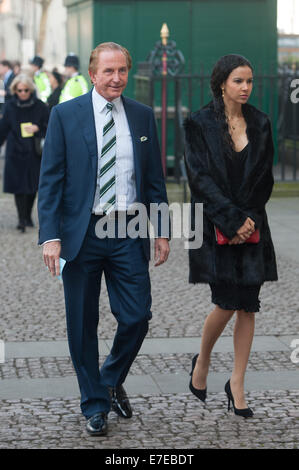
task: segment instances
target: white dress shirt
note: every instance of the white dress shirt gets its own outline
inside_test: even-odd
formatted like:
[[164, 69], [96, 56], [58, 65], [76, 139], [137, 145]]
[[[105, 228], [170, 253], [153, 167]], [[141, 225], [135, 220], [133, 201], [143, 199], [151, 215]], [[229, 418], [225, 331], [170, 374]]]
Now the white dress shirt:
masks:
[[[132, 139], [126, 115], [121, 97], [112, 101], [113, 105], [112, 114], [115, 123], [116, 139], [116, 155], [115, 174], [116, 180], [115, 184], [116, 196], [116, 202], [114, 210], [123, 211], [127, 210], [130, 204], [136, 203], [136, 189], [134, 163]], [[100, 171], [100, 156], [102, 148], [103, 130], [105, 120], [107, 100], [100, 95], [94, 87], [92, 94], [92, 98], [95, 121], [97, 139], [98, 157], [98, 175]], [[93, 213], [95, 208], [94, 204]]]

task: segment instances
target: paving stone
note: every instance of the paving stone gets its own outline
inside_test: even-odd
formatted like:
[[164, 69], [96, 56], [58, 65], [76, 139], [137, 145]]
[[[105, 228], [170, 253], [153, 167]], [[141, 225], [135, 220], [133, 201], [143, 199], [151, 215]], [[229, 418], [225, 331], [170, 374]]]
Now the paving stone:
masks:
[[[71, 376], [76, 375], [70, 358], [52, 358], [41, 357], [43, 358], [27, 358], [21, 361], [14, 359], [8, 359], [4, 364], [0, 364], [0, 379], [29, 378], [54, 378]], [[191, 367], [191, 361], [193, 354], [185, 353], [187, 354], [156, 354], [146, 355], [140, 354], [136, 359], [131, 368], [130, 373], [133, 375], [156, 374], [165, 374], [185, 372], [189, 372]], [[278, 371], [287, 370], [294, 371], [298, 369], [298, 364], [294, 364], [290, 359], [290, 351], [284, 351], [258, 352], [253, 351], [250, 356], [248, 367], [247, 371]], [[220, 353], [212, 353], [210, 369], [211, 372], [225, 372], [231, 370], [233, 362], [233, 353]], [[100, 364], [103, 362], [106, 356], [100, 356]]]
[[[106, 437], [92, 438], [85, 431], [85, 420], [80, 410], [78, 397], [67, 396], [59, 398], [0, 400], [0, 449], [35, 448], [47, 449], [62, 448], [107, 449], [191, 449], [262, 448], [298, 449], [299, 433], [299, 390], [269, 390], [247, 393], [247, 398], [255, 414], [251, 420], [245, 420], [227, 411], [227, 398], [223, 392], [209, 394], [208, 406], [204, 406], [189, 393], [167, 393], [156, 395], [146, 394], [130, 396], [134, 414], [131, 420], [122, 420], [111, 412], [109, 416], [109, 433]], [[0, 242], [5, 248], [0, 258], [0, 287], [1, 309], [0, 339], [7, 341], [54, 341], [66, 339], [63, 287], [59, 281], [51, 277], [43, 265], [41, 250], [37, 245], [37, 230], [33, 228], [21, 235], [16, 229], [16, 215], [12, 196], [0, 196]], [[169, 262], [158, 268], [150, 267], [153, 299], [152, 316], [148, 338], [184, 338], [200, 336], [205, 318], [212, 308], [209, 287], [205, 285], [195, 286], [188, 284], [188, 259], [181, 240], [172, 240]], [[261, 312], [256, 315], [256, 335], [280, 335], [299, 336], [299, 312], [298, 265], [294, 260], [278, 254], [279, 283], [265, 283], [261, 291]], [[0, 365], [0, 379], [60, 378], [75, 375], [69, 357], [12, 358]], [[131, 368], [131, 374], [135, 375], [189, 372], [192, 354], [173, 353], [169, 354], [140, 354]], [[298, 364], [291, 363], [289, 351], [256, 351], [251, 354], [247, 371], [270, 371], [279, 373], [285, 370], [293, 371], [298, 370]], [[99, 337], [109, 339], [116, 323], [110, 311], [105, 282], [103, 282], [100, 310]], [[233, 353], [217, 353], [212, 354], [211, 372], [230, 372], [233, 361]], [[233, 336], [233, 319], [224, 330], [224, 336]], [[37, 219], [35, 210], [34, 219], [36, 225]], [[100, 362], [106, 356], [100, 355]]]
[[[254, 418], [245, 420], [226, 412], [226, 398], [224, 393], [212, 394], [214, 406], [209, 411], [205, 410], [190, 394], [166, 395], [155, 397], [155, 414], [150, 414], [152, 407], [151, 396], [133, 396], [131, 400], [134, 411], [133, 419], [126, 422], [111, 412], [109, 416], [109, 436], [98, 438], [89, 437], [85, 430], [85, 421], [80, 412], [76, 398], [56, 400], [36, 400], [28, 407], [28, 401], [20, 400], [16, 403], [10, 403], [6, 400], [0, 402], [1, 410], [9, 411], [13, 406], [14, 412], [8, 429], [0, 428], [0, 448], [103, 448], [137, 449], [166, 448], [178, 449], [183, 448], [273, 448], [291, 448], [298, 449], [298, 407], [299, 391], [286, 392], [281, 396], [273, 390], [258, 394], [267, 405], [267, 415], [259, 414], [259, 404], [255, 403], [254, 394], [248, 393], [255, 412]], [[47, 420], [49, 406], [54, 409], [57, 405], [62, 412], [54, 416], [52, 423]], [[44, 409], [44, 414], [36, 415], [37, 402], [40, 410]], [[275, 413], [276, 406], [280, 406], [280, 414]], [[185, 405], [177, 409], [177, 401]], [[65, 405], [72, 405], [72, 413]], [[285, 404], [284, 396], [289, 400]], [[34, 424], [34, 419], [38, 419], [38, 423]], [[285, 416], [282, 421], [280, 415]]]
[[[41, 248], [37, 246], [37, 229], [31, 229], [22, 235], [15, 229], [16, 219], [13, 198], [7, 195], [4, 203], [2, 198], [0, 214], [0, 241], [5, 250], [0, 258], [0, 275], [1, 315], [0, 338], [6, 341], [15, 341], [66, 340], [66, 335], [63, 290], [62, 283], [50, 276], [42, 261]], [[175, 239], [171, 241], [171, 253], [167, 263], [157, 268], [150, 266], [153, 303], [152, 307], [153, 317], [150, 323], [148, 337], [184, 337], [200, 335], [205, 317], [212, 309], [209, 286], [205, 285], [189, 285], [188, 280], [188, 257], [183, 245], [183, 240]], [[278, 255], [279, 282], [266, 282], [261, 291], [262, 310], [256, 317], [256, 335], [288, 334], [293, 335], [299, 333], [299, 309], [298, 268], [297, 264]], [[100, 324], [99, 331], [101, 338], [111, 338], [111, 331], [115, 330], [116, 322], [110, 311], [105, 282], [103, 282], [100, 310]], [[233, 320], [227, 326], [223, 334], [230, 336], [233, 330]], [[35, 212], [34, 219], [36, 225], [37, 217]]]

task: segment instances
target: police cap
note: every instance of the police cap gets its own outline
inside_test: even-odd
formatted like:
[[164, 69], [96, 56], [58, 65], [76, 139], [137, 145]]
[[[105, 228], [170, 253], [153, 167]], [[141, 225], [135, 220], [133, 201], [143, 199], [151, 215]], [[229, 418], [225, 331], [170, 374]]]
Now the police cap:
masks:
[[39, 56], [35, 56], [30, 62], [30, 63], [39, 67], [40, 69], [43, 65], [44, 61], [44, 59]]
[[79, 67], [79, 59], [75, 54], [71, 53], [69, 54], [68, 54], [65, 60], [64, 66], [67, 67], [73, 67], [77, 69], [78, 71]]

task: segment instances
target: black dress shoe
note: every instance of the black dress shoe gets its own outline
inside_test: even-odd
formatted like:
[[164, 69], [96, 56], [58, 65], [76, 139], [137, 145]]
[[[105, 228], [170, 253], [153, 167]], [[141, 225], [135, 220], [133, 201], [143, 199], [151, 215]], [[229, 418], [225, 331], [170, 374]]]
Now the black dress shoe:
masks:
[[111, 397], [111, 407], [113, 411], [117, 413], [120, 417], [127, 418], [131, 418], [132, 416], [132, 411], [129, 400], [125, 391], [124, 387], [122, 385], [115, 387], [109, 387], [109, 389]]
[[89, 434], [93, 436], [103, 436], [107, 434], [108, 429], [107, 418], [107, 414], [103, 412], [99, 412], [94, 415], [90, 418], [88, 420], [86, 425], [86, 429]]

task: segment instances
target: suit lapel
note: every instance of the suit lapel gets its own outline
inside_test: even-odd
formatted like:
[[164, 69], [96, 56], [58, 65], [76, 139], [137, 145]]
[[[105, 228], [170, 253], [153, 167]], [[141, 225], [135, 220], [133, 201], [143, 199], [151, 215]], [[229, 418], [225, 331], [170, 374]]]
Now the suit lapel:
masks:
[[[78, 116], [84, 139], [86, 143], [93, 167], [96, 168], [98, 156], [97, 141], [94, 114], [92, 100], [92, 90], [81, 97], [77, 104], [79, 109]], [[140, 162], [139, 147], [136, 143], [139, 135], [138, 130], [139, 121], [136, 117], [136, 110], [134, 104], [122, 96], [122, 99], [132, 139], [135, 172], [137, 193], [139, 190], [141, 178], [140, 177]]]
[[139, 191], [140, 181], [140, 158], [139, 151], [140, 147], [136, 144], [139, 133], [138, 132], [138, 127], [137, 127], [140, 123], [136, 116], [136, 110], [133, 103], [128, 100], [122, 96], [122, 99], [127, 119], [132, 139], [133, 150], [134, 162], [135, 171], [136, 185], [137, 192]]
[[84, 139], [86, 143], [90, 157], [91, 157], [96, 165], [98, 155], [97, 142], [94, 114], [92, 100], [92, 90], [86, 94], [82, 95], [81, 99], [78, 103], [79, 110], [78, 117], [82, 131]]
[[132, 139], [133, 145], [134, 157], [136, 157], [137, 148], [136, 147], [136, 139], [138, 134], [137, 129], [138, 120], [136, 118], [136, 113], [134, 113], [134, 105], [128, 101], [125, 97], [122, 96], [122, 100], [124, 107]]

